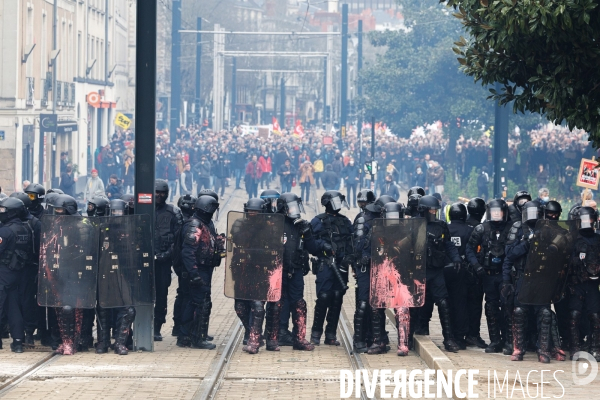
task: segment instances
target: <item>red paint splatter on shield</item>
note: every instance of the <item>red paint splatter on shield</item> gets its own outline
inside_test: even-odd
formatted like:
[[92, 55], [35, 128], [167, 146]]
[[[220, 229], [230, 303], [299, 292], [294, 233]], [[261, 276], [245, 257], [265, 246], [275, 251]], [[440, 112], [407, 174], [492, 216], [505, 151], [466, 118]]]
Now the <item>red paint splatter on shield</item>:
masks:
[[415, 307], [413, 296], [408, 286], [403, 283], [399, 272], [396, 268], [392, 259], [385, 259], [381, 264], [372, 266], [371, 271], [371, 307], [377, 308]]
[[269, 287], [267, 295], [267, 302], [275, 302], [281, 300], [282, 288], [282, 280], [283, 264], [281, 258], [278, 257], [276, 261], [276, 266], [274, 270], [269, 271]]

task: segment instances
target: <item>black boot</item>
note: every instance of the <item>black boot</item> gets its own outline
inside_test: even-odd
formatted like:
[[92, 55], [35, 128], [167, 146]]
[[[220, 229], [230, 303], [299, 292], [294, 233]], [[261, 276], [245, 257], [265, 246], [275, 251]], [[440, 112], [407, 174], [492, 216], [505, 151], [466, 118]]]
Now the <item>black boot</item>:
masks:
[[546, 308], [542, 308], [538, 313], [537, 317], [538, 329], [538, 350], [537, 350], [539, 362], [544, 363], [550, 363], [550, 356], [551, 358], [550, 349], [550, 331], [552, 319], [550, 310]]
[[[93, 326], [95, 317], [95, 313], [93, 309], [86, 309], [82, 311], [83, 318], [81, 326], [81, 334], [80, 338], [78, 342], [78, 351], [88, 351], [88, 349], [93, 347]], [[112, 310], [108, 310], [108, 319], [110, 322], [111, 311]], [[106, 327], [110, 331], [110, 327]]]
[[504, 338], [503, 355], [512, 355], [513, 351], [513, 328], [512, 330], [513, 324], [513, 310], [510, 310], [508, 307], [503, 310], [504, 311], [505, 319]]
[[287, 329], [283, 329], [279, 328], [278, 340], [279, 346], [293, 346], [293, 334]]
[[425, 304], [421, 307], [416, 310], [418, 310], [417, 314], [417, 318], [415, 322], [415, 326], [414, 335], [420, 335], [427, 336], [430, 334], [429, 329], [429, 324], [433, 311], [434, 305], [433, 301], [428, 301], [426, 300]]
[[313, 318], [313, 323], [311, 331], [311, 337], [310, 341], [315, 345], [319, 345], [321, 336], [323, 332], [323, 327], [328, 308], [331, 301], [333, 297], [333, 293], [326, 292], [318, 293], [315, 306]]
[[398, 334], [398, 343], [397, 356], [407, 356], [409, 351], [409, 342], [410, 320], [410, 313], [409, 308], [405, 307], [399, 307], [394, 310], [395, 312], [396, 323]]
[[250, 333], [247, 345], [244, 346], [242, 350], [250, 354], [254, 354], [258, 353], [260, 345], [263, 321], [264, 321], [265, 315], [264, 303], [260, 301], [253, 301], [251, 305], [252, 319], [252, 324], [250, 327]]
[[163, 338], [160, 332], [161, 328], [163, 324], [162, 323], [154, 322], [154, 341], [162, 341], [163, 339]]
[[353, 348], [355, 353], [363, 353], [367, 352], [367, 348], [366, 343], [364, 338], [365, 334], [364, 328], [365, 328], [364, 324], [366, 317], [367, 313], [369, 313], [369, 306], [367, 301], [358, 301], [357, 306], [355, 310], [354, 321], [354, 339]]
[[343, 301], [343, 291], [334, 291], [334, 295], [329, 309], [327, 315], [327, 325], [325, 329], [325, 339], [324, 343], [328, 345], [340, 346], [340, 343], [337, 339], [337, 328], [342, 305]]
[[385, 309], [377, 309], [371, 308], [371, 318], [373, 326], [373, 343], [368, 350], [368, 354], [380, 354], [385, 353], [386, 347], [382, 340], [382, 328], [381, 319], [385, 317]]
[[6, 339], [10, 337], [9, 328], [8, 324], [5, 324], [1, 326], [0, 332], [1, 338]]
[[280, 351], [278, 343], [279, 324], [281, 307], [282, 307], [282, 301], [276, 302], [267, 302], [266, 318], [265, 333], [264, 335], [266, 340], [266, 349], [269, 351]]
[[575, 353], [579, 352], [581, 349], [580, 341], [579, 326], [581, 314], [579, 311], [571, 310], [569, 316], [569, 325], [570, 347], [569, 349], [570, 353], [570, 359], [572, 360]]
[[216, 348], [217, 346], [207, 341], [208, 321], [208, 311], [205, 306], [205, 302], [196, 305], [196, 309], [194, 315], [194, 319], [191, 326], [191, 347], [198, 349], [204, 349], [211, 350]]
[[292, 321], [294, 328], [293, 346], [294, 350], [311, 351], [315, 348], [313, 344], [306, 340], [306, 328], [307, 308], [307, 304], [303, 298], [294, 304], [290, 304], [290, 309], [292, 316]]
[[33, 331], [29, 330], [26, 330], [25, 333], [25, 337], [23, 343], [24, 346], [29, 348], [33, 348], [35, 345]]
[[489, 344], [484, 351], [487, 353], [498, 353], [502, 351], [503, 347], [501, 339], [500, 330], [500, 322], [498, 319], [498, 310], [495, 309], [495, 306], [490, 303], [486, 302], [485, 305], [485, 313], [487, 321], [488, 328], [490, 340]]
[[57, 314], [58, 326], [62, 342], [58, 347], [56, 351], [57, 353], [65, 355], [72, 355], [76, 353], [76, 343], [75, 339], [76, 333], [76, 314], [74, 309], [68, 305], [57, 310]]
[[453, 352], [457, 352], [461, 349], [454, 339], [451, 323], [450, 308], [448, 300], [446, 298], [439, 301], [437, 305], [438, 307], [438, 312], [442, 329], [442, 332], [444, 340], [444, 346], [447, 351]]
[[522, 361], [526, 350], [525, 340], [526, 336], [528, 316], [525, 308], [521, 307], [515, 307], [513, 314], [513, 353], [511, 356], [511, 361]]
[[18, 339], [13, 339], [13, 343], [11, 343], [10, 347], [12, 352], [17, 353], [23, 353], [23, 344], [22, 340]]
[[[210, 323], [210, 317], [212, 309], [212, 302], [210, 296], [211, 295], [207, 293], [205, 300], [206, 304], [205, 305], [207, 308], [208, 320]], [[207, 341], [213, 341], [214, 339], [215, 338], [207, 333], [206, 337]]]
[[559, 331], [557, 318], [556, 314], [552, 311], [552, 323], [550, 332], [551, 336], [551, 341], [550, 352], [553, 358], [558, 361], [566, 361], [566, 355], [562, 348], [560, 336]]
[[596, 313], [590, 313], [590, 319], [592, 335], [591, 343], [590, 348], [590, 352], [597, 362], [600, 362], [600, 314]]
[[128, 307], [123, 310], [119, 310], [118, 318], [117, 323], [117, 332], [114, 349], [114, 353], [120, 355], [127, 355], [128, 353], [127, 340], [129, 336], [130, 331], [130, 327], [135, 319], [136, 312], [134, 307]]
[[111, 310], [109, 309], [98, 307], [97, 310], [98, 315], [97, 330], [97, 337], [98, 341], [96, 345], [96, 354], [104, 354], [108, 352], [108, 349], [111, 343], [109, 321], [108, 316]]
[[235, 299], [234, 305], [234, 309], [244, 328], [245, 332], [244, 334], [243, 345], [246, 345], [250, 334], [249, 318], [250, 310], [250, 306], [249, 302], [245, 300]]

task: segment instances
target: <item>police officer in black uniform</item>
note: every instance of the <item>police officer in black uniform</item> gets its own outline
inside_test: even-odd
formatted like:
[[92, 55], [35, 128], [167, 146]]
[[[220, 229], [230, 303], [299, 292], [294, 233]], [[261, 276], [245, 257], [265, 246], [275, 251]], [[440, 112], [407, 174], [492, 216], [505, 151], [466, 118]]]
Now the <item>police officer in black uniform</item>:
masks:
[[320, 344], [325, 318], [327, 322], [324, 343], [328, 345], [339, 345], [336, 333], [344, 295], [347, 289], [348, 273], [349, 266], [353, 264], [354, 253], [352, 239], [352, 225], [349, 219], [340, 213], [343, 206], [349, 207], [344, 196], [339, 191], [333, 190], [324, 193], [321, 199], [321, 205], [325, 207], [325, 212], [316, 216], [311, 222], [313, 236], [306, 243], [307, 250], [314, 256], [319, 257], [318, 262], [313, 265], [313, 273], [317, 274], [316, 285], [317, 296], [311, 332], [311, 342], [316, 345]]
[[362, 189], [357, 195], [357, 202], [360, 209], [361, 210], [357, 215], [354, 222], [364, 213], [366, 205], [373, 203], [376, 199], [374, 194], [372, 190], [368, 189]]
[[[256, 224], [263, 224], [263, 220], [257, 221], [252, 218], [259, 214], [270, 212], [270, 203], [265, 203], [264, 199], [251, 198], [244, 205], [245, 219], [237, 219], [232, 226], [230, 234], [236, 247], [233, 252], [232, 264], [233, 280], [235, 281], [234, 290], [239, 286], [253, 282], [252, 268], [244, 260], [243, 250], [255, 239], [256, 229]], [[234, 309], [237, 315], [245, 329], [243, 344], [243, 351], [253, 354], [258, 353], [259, 347], [264, 345], [262, 328], [265, 317], [265, 302], [258, 300], [247, 300], [236, 298], [234, 304]], [[279, 351], [276, 334], [278, 333], [280, 304], [275, 304], [270, 311], [271, 320], [267, 322], [265, 334], [268, 338], [267, 350], [274, 351]], [[266, 282], [257, 282], [259, 286], [264, 286]], [[262, 230], [268, 235], [267, 229]]]
[[450, 223], [448, 226], [451, 241], [456, 247], [462, 260], [462, 264], [459, 270], [452, 268], [444, 268], [444, 275], [449, 295], [452, 321], [452, 325], [454, 332], [455, 340], [462, 349], [466, 349], [467, 344], [465, 340], [469, 333], [469, 317], [468, 312], [465, 306], [468, 303], [467, 264], [465, 253], [466, 246], [473, 229], [466, 224], [467, 214], [467, 209], [465, 205], [461, 203], [455, 203], [449, 206], [449, 217]]
[[24, 322], [25, 334], [25, 338], [23, 344], [28, 347], [34, 346], [34, 339], [33, 335], [38, 325], [37, 317], [38, 311], [38, 307], [36, 302], [38, 265], [40, 241], [41, 221], [35, 217], [28, 211], [31, 206], [31, 201], [28, 195], [23, 192], [15, 192], [8, 197], [13, 197], [21, 200], [24, 204], [25, 208], [20, 218], [26, 228], [31, 234], [33, 238], [30, 257], [27, 264], [23, 270], [19, 284], [19, 296], [21, 303]]
[[510, 227], [508, 223], [508, 207], [505, 201], [501, 199], [493, 199], [487, 203], [487, 221], [475, 227], [468, 242], [465, 254], [472, 270], [482, 279], [485, 296], [485, 310], [489, 334], [491, 343], [485, 348], [485, 353], [492, 353], [501, 352], [503, 348], [503, 343], [509, 341], [508, 327], [505, 314], [503, 314], [504, 306], [501, 301], [500, 288], [502, 284], [502, 267], [505, 256], [505, 247]]
[[168, 181], [159, 178], [155, 182], [155, 192], [156, 198], [155, 207], [155, 232], [154, 236], [156, 301], [154, 311], [154, 341], [162, 341], [162, 337], [160, 331], [162, 326], [166, 321], [168, 289], [171, 283], [172, 249], [172, 245], [176, 234], [183, 224], [183, 218], [180, 210], [176, 207], [166, 203], [169, 193]]
[[[366, 340], [369, 328], [371, 328], [372, 333], [371, 344], [375, 346], [373, 350], [381, 350], [379, 343], [383, 341], [380, 318], [382, 310], [373, 310], [369, 304], [370, 286], [371, 246], [372, 221], [377, 218], [380, 218], [386, 199], [379, 199], [366, 205], [361, 216], [357, 217], [353, 225], [353, 235], [356, 264], [355, 270], [356, 284], [356, 305], [354, 319], [354, 329], [353, 348], [356, 353], [364, 353], [368, 351], [369, 347]], [[375, 336], [377, 340], [377, 346], [373, 341]], [[377, 326], [373, 326], [371, 322]]]
[[524, 190], [517, 191], [513, 199], [513, 203], [509, 207], [509, 214], [511, 222], [514, 223], [522, 220], [522, 209], [525, 203], [532, 200], [532, 198], [529, 192]]
[[423, 195], [421, 195], [417, 193], [412, 193], [408, 198], [407, 205], [405, 213], [405, 218], [415, 218], [422, 217], [422, 214], [419, 209], [419, 202], [422, 196]]
[[590, 323], [591, 335], [588, 341], [590, 352], [595, 359], [600, 362], [600, 292], [598, 285], [600, 274], [600, 236], [595, 232], [598, 221], [598, 213], [590, 207], [581, 207], [577, 215], [579, 230], [579, 236], [576, 241], [569, 265], [570, 271], [570, 281], [568, 287], [570, 293], [569, 302], [570, 314], [569, 319], [570, 335], [570, 355], [572, 360], [575, 353], [581, 350], [580, 334], [579, 330], [581, 315], [585, 308]]
[[10, 347], [14, 353], [23, 353], [24, 325], [20, 304], [18, 286], [25, 268], [27, 267], [33, 254], [32, 249], [33, 235], [21, 218], [25, 212], [25, 206], [22, 201], [17, 198], [4, 198], [0, 202], [0, 316], [6, 310], [13, 342]]
[[211, 350], [217, 347], [208, 341], [209, 309], [206, 300], [211, 284], [211, 279], [216, 257], [222, 257], [217, 252], [218, 248], [224, 248], [223, 238], [217, 235], [215, 230], [209, 226], [214, 213], [219, 209], [219, 203], [211, 196], [201, 196], [196, 200], [194, 215], [183, 225], [184, 239], [182, 249], [182, 257], [184, 269], [189, 278], [190, 298], [183, 315], [181, 329], [176, 344], [181, 347], [188, 347]]
[[[178, 278], [178, 284], [177, 293], [174, 304], [173, 313], [173, 319], [174, 323], [172, 331], [172, 336], [179, 337], [182, 318], [184, 310], [189, 299], [189, 278], [183, 268], [183, 264], [181, 256], [181, 251], [183, 243], [183, 230], [180, 229], [175, 238], [173, 249], [173, 269]], [[184, 224], [193, 216], [195, 209], [195, 203], [198, 198], [189, 194], [185, 194], [178, 199], [177, 205], [183, 216], [184, 220]]]
[[44, 208], [42, 203], [44, 202], [46, 193], [45, 187], [37, 183], [33, 183], [25, 188], [24, 192], [29, 196], [32, 203], [29, 210], [32, 215], [39, 219], [44, 213]]
[[[436, 217], [441, 207], [438, 199], [433, 196], [427, 195], [420, 198], [419, 203], [419, 209], [424, 215], [427, 221], [426, 294], [425, 304], [433, 302], [437, 304], [444, 342], [444, 346], [447, 351], [456, 352], [460, 349], [454, 338], [451, 319], [451, 313], [443, 270], [447, 265], [452, 264], [451, 268], [460, 269], [462, 260], [456, 247], [451, 241], [447, 224]], [[419, 319], [423, 318], [421, 314], [422, 310], [418, 309], [417, 315]]]
[[132, 215], [134, 214], [135, 206], [135, 196], [132, 194], [124, 194], [121, 196], [121, 200], [125, 201], [128, 205], [128, 215]]
[[[310, 223], [302, 219], [300, 214], [304, 212], [302, 201], [295, 193], [284, 193], [277, 199], [276, 208], [277, 212], [285, 215], [284, 234], [283, 274], [282, 279], [282, 297], [281, 302], [287, 303], [291, 312], [293, 327], [292, 334], [293, 348], [297, 350], [313, 351], [314, 347], [306, 338], [307, 303], [304, 299], [304, 277], [310, 270], [308, 252], [305, 248], [305, 243], [312, 235]], [[269, 305], [267, 305], [267, 326], [271, 325]], [[271, 340], [267, 334], [267, 341]]]
[[[549, 363], [551, 356], [562, 362], [566, 359], [564, 352], [560, 348], [560, 340], [555, 326], [555, 334], [551, 338], [552, 326], [552, 314], [549, 303], [544, 305], [529, 306], [522, 304], [518, 301], [518, 294], [522, 286], [526, 263], [530, 248], [530, 243], [534, 236], [540, 234], [535, 229], [537, 221], [542, 217], [538, 202], [530, 201], [520, 207], [522, 221], [514, 222], [509, 233], [506, 249], [506, 256], [503, 266], [503, 277], [502, 294], [505, 298], [512, 297], [514, 306], [512, 322], [513, 340], [513, 353], [511, 357], [511, 361], [522, 361], [524, 356], [527, 330], [528, 314], [532, 313], [538, 326], [537, 346], [538, 360], [543, 363]], [[560, 216], [560, 212], [556, 216], [556, 220]]]
[[[466, 273], [467, 293], [467, 298], [466, 309], [468, 316], [469, 331], [465, 340], [468, 346], [473, 346], [481, 348], [487, 348], [487, 343], [480, 337], [480, 331], [481, 319], [483, 311], [483, 302], [484, 294], [482, 280], [469, 266]], [[471, 233], [476, 226], [480, 224], [486, 212], [486, 202], [481, 198], [476, 197], [469, 200], [467, 204], [468, 217], [465, 222]]]

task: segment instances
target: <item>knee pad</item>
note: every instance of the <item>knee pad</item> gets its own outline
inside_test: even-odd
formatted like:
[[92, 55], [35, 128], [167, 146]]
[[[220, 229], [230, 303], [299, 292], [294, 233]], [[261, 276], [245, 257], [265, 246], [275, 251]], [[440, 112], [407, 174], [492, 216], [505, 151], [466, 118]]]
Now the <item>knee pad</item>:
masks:
[[516, 323], [521, 323], [525, 321], [526, 319], [527, 314], [526, 310], [522, 307], [515, 307], [513, 314], [513, 318]]
[[574, 310], [572, 310], [569, 314], [569, 321], [570, 326], [575, 327], [578, 322], [580, 318], [581, 312]]
[[317, 305], [323, 306], [327, 306], [332, 297], [330, 293], [328, 292], [321, 292], [319, 293], [318, 293], [316, 301]]
[[136, 315], [136, 311], [134, 307], [128, 307], [126, 311], [126, 316], [129, 318], [134, 319]]
[[543, 324], [550, 324], [552, 320], [552, 315], [551, 311], [547, 308], [544, 308], [540, 310], [538, 315], [539, 315]]

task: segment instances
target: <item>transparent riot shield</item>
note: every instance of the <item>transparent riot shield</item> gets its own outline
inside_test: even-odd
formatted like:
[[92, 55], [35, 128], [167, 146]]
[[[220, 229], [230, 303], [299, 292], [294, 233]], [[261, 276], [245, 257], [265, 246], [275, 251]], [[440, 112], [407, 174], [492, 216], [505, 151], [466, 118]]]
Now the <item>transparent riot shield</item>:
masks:
[[539, 220], [536, 224], [533, 237], [530, 241], [530, 247], [522, 281], [517, 294], [518, 301], [523, 304], [536, 305], [542, 305], [560, 301], [567, 281], [568, 263], [578, 232], [575, 221], [559, 221]]
[[98, 300], [101, 307], [106, 308], [147, 305], [152, 305], [154, 297], [154, 281], [150, 258], [153, 254], [151, 239], [151, 223], [149, 215], [131, 215], [129, 216], [113, 216], [99, 219], [100, 234], [99, 243], [100, 248], [98, 266]]
[[376, 219], [372, 221], [371, 243], [370, 300], [371, 306], [375, 308], [418, 307], [423, 306], [425, 299], [426, 267], [426, 222], [424, 218], [412, 218], [410, 219]]
[[229, 211], [227, 219], [227, 250], [224, 293], [227, 297], [246, 300], [269, 301], [278, 301], [281, 297], [284, 244], [283, 240], [284, 226], [284, 216], [280, 214], [258, 214]]
[[75, 216], [44, 215], [42, 220], [37, 299], [40, 306], [51, 307], [95, 308], [97, 291], [98, 255], [98, 228], [93, 219], [87, 217]]

